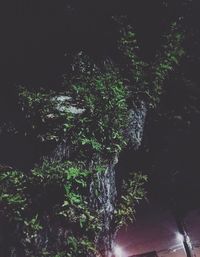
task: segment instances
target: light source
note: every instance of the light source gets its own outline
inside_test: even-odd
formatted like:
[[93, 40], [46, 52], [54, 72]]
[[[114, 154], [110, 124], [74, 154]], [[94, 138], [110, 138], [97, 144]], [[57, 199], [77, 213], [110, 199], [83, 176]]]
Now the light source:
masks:
[[115, 257], [123, 257], [123, 252], [121, 248], [122, 247], [120, 247], [116, 245], [114, 248], [114, 251]]
[[181, 233], [177, 232], [176, 235], [176, 239], [178, 243], [183, 243], [184, 239], [183, 235]]
[[188, 235], [184, 229], [183, 232], [184, 234], [179, 233], [181, 232], [177, 232], [176, 237], [177, 242], [181, 243], [182, 244], [183, 244], [185, 251], [188, 257], [192, 257], [193, 255], [192, 248], [192, 244]]

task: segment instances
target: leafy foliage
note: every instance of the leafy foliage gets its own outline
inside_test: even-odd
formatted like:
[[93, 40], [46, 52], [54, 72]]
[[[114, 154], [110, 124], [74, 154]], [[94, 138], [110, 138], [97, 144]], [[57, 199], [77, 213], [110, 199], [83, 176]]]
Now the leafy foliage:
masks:
[[140, 173], [131, 173], [130, 176], [129, 180], [125, 181], [123, 181], [122, 190], [119, 201], [118, 200], [118, 205], [116, 209], [115, 224], [118, 229], [123, 226], [125, 226], [134, 221], [135, 215], [135, 210], [136, 210], [135, 206], [145, 197], [146, 193], [144, 189], [144, 185], [147, 181], [147, 176]]
[[26, 186], [26, 180], [25, 176], [21, 173], [16, 171], [4, 171], [6, 172], [1, 172], [0, 177], [1, 192], [0, 197], [1, 214], [4, 213], [9, 220], [13, 219], [22, 221], [21, 213], [25, 211], [24, 210], [27, 204], [26, 202], [26, 198], [24, 192], [24, 190]]
[[85, 256], [93, 254], [98, 252], [97, 251], [93, 243], [86, 238], [88, 237], [77, 238], [73, 236], [69, 236], [67, 240], [69, 246], [69, 250], [66, 256], [69, 257], [73, 257], [75, 253], [76, 255], [77, 256]]
[[137, 42], [136, 36], [133, 29], [131, 25], [124, 26], [122, 21], [118, 21], [121, 25], [121, 37], [118, 43], [118, 47], [120, 55], [120, 60], [123, 60], [120, 70], [124, 78], [130, 92], [130, 97], [132, 101], [136, 103], [142, 99], [146, 101], [149, 105], [149, 107], [155, 107], [159, 102], [160, 96], [163, 90], [164, 84], [169, 75], [169, 73], [173, 70], [175, 66], [179, 64], [181, 58], [184, 54], [183, 45], [183, 34], [180, 30], [177, 22], [171, 23], [169, 32], [163, 38], [163, 43], [159, 52], [155, 56], [154, 61], [148, 63], [148, 62], [143, 61], [139, 54], [139, 48]]
[[[88, 178], [90, 174], [87, 170], [83, 169], [82, 164], [73, 164], [72, 162], [54, 163], [49, 163], [45, 162], [40, 168], [38, 167], [32, 170], [31, 173], [25, 176], [20, 171], [8, 171], [2, 172], [0, 178], [1, 188], [0, 192], [1, 212], [1, 217], [8, 219], [11, 222], [19, 223], [20, 227], [18, 233], [21, 235], [19, 239], [25, 250], [26, 256], [34, 256], [35, 253], [38, 256], [46, 256], [45, 253], [49, 252], [50, 256], [58, 251], [62, 249], [66, 252], [64, 256], [82, 256], [87, 252], [97, 252], [94, 244], [96, 235], [100, 228], [98, 218], [98, 212], [91, 209], [88, 202], [86, 187]], [[65, 231], [66, 237], [58, 248], [54, 241], [53, 246], [48, 245], [47, 249], [37, 245], [40, 236], [52, 226], [51, 221], [46, 221], [46, 212], [52, 220], [62, 221], [62, 229]], [[53, 197], [54, 194], [59, 198], [51, 201], [51, 206], [46, 205], [46, 202], [49, 202], [49, 197]], [[75, 227], [75, 231], [70, 230]], [[54, 193], [52, 196], [52, 188]], [[54, 236], [59, 236], [59, 234]]]
[[[62, 102], [55, 92], [29, 92], [26, 88], [21, 88], [20, 95], [22, 108], [26, 110], [26, 114], [35, 133], [43, 140], [60, 140], [65, 136], [74, 147], [79, 149], [82, 155], [90, 157], [94, 153], [102, 155], [111, 154], [119, 152], [126, 143], [123, 135], [123, 131], [126, 126], [127, 109], [126, 98], [126, 91], [122, 82], [114, 71], [103, 73], [93, 74], [76, 76], [72, 77], [71, 81], [64, 81], [66, 90], [61, 94], [63, 98], [73, 99], [73, 103], [71, 101], [67, 102]], [[84, 111], [77, 115], [72, 111], [72, 107]], [[81, 56], [78, 64], [82, 63]]]
[[[91, 173], [84, 168], [82, 163], [75, 163], [69, 161], [65, 162], [56, 162], [52, 163], [44, 162], [42, 166], [34, 168], [28, 175], [24, 175], [19, 171], [8, 171], [2, 172], [0, 178], [1, 188], [0, 192], [1, 208], [1, 216], [12, 222], [20, 224], [18, 232], [20, 236], [18, 240], [25, 251], [26, 256], [52, 256], [53, 253], [56, 256], [80, 257], [97, 253], [95, 242], [98, 234], [101, 230], [101, 222], [99, 216], [98, 210], [95, 210], [90, 206], [88, 197], [87, 186]], [[144, 197], [144, 192], [143, 185], [147, 178], [140, 174], [134, 174], [128, 182], [124, 182], [122, 189], [123, 193], [119, 200], [115, 215], [115, 226], [118, 228], [133, 220], [135, 212], [135, 204]], [[66, 237], [60, 245], [53, 243], [53, 247], [40, 245], [38, 240], [52, 225], [51, 220], [60, 220], [62, 228], [65, 232]], [[103, 172], [103, 167], [98, 165], [95, 169], [98, 172]], [[51, 201], [47, 198], [53, 198], [54, 194], [58, 197]], [[47, 213], [51, 217], [49, 221], [46, 217]], [[50, 206], [45, 203], [50, 201]], [[55, 237], [55, 241], [60, 239]], [[59, 236], [57, 233], [54, 237]]]
[[46, 91], [42, 88], [38, 91], [31, 91], [24, 87], [20, 86], [19, 89], [19, 103], [23, 112], [25, 113], [25, 117], [28, 122], [28, 128], [24, 132], [25, 136], [33, 134], [41, 141], [57, 141], [66, 134], [65, 132], [73, 127], [74, 119], [75, 119], [74, 115], [69, 112], [68, 107], [70, 103], [65, 93], [58, 96], [55, 91], [51, 90]]
[[127, 109], [126, 100], [126, 92], [122, 82], [117, 76], [117, 74], [111, 73], [104, 73], [88, 79], [84, 79], [78, 83], [73, 81], [71, 92], [75, 97], [77, 102], [80, 102], [81, 107], [86, 110], [79, 122], [80, 123], [78, 135], [71, 140], [78, 145], [84, 146], [84, 151], [91, 151], [104, 154], [111, 154], [119, 152], [126, 143], [123, 134], [126, 124]]
[[141, 100], [141, 96], [142, 96], [148, 92], [148, 84], [146, 70], [148, 68], [148, 64], [144, 62], [140, 56], [139, 57], [140, 53], [136, 35], [132, 26], [130, 25], [124, 25], [122, 19], [117, 19], [119, 20], [115, 20], [120, 24], [120, 33], [121, 37], [118, 41], [118, 48], [120, 56], [120, 62], [123, 64], [120, 64], [120, 71], [130, 92], [130, 95], [133, 100], [133, 101], [137, 102]]
[[150, 97], [154, 99], [155, 104], [159, 102], [160, 96], [162, 92], [165, 79], [168, 77], [169, 73], [173, 70], [175, 66], [179, 64], [181, 58], [184, 54], [185, 53], [182, 45], [183, 39], [183, 35], [178, 28], [178, 24], [175, 22], [171, 24], [169, 33], [168, 34], [164, 36], [165, 41], [161, 48], [161, 51], [157, 53], [154, 63], [152, 65], [152, 70], [153, 76], [152, 85], [153, 85], [151, 90], [152, 92], [152, 97]]

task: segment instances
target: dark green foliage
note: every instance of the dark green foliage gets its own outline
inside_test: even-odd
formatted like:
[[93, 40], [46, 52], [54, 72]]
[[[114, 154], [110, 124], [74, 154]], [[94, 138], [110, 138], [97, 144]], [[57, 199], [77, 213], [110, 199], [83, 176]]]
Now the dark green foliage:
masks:
[[164, 43], [160, 51], [156, 56], [155, 61], [152, 65], [153, 80], [152, 81], [152, 95], [151, 97], [155, 103], [155, 104], [159, 102], [160, 96], [163, 90], [163, 85], [170, 72], [173, 71], [174, 67], [179, 64], [181, 57], [185, 54], [184, 50], [182, 46], [183, 40], [183, 33], [181, 33], [176, 22], [175, 22], [171, 24], [170, 30], [168, 34], [164, 36]]
[[136, 208], [136, 204], [138, 204], [145, 197], [146, 193], [144, 189], [144, 185], [147, 181], [147, 176], [140, 173], [134, 173], [136, 172], [132, 173], [127, 181], [123, 181], [122, 188], [122, 192], [120, 196], [116, 210], [115, 221], [115, 226], [119, 229], [120, 227], [128, 225], [128, 224], [133, 223], [135, 216]]
[[[23, 246], [26, 256], [34, 256], [35, 253], [38, 256], [51, 256], [61, 250], [65, 251], [64, 256], [83, 256], [88, 253], [97, 252], [94, 244], [96, 236], [100, 228], [98, 217], [98, 212], [91, 209], [89, 205], [86, 187], [90, 173], [82, 167], [81, 163], [63, 162], [49, 163], [45, 162], [42, 166], [34, 169], [26, 176], [18, 171], [8, 171], [2, 172], [0, 177], [1, 189], [0, 195], [1, 205], [1, 216], [7, 219], [11, 222], [17, 222], [20, 226], [18, 233], [20, 233], [19, 243]], [[54, 241], [53, 247], [42, 248], [37, 246], [39, 236], [51, 227], [52, 220], [59, 220], [62, 224], [62, 229], [66, 232], [66, 237], [58, 249]], [[50, 219], [47, 225], [45, 221], [47, 213]], [[75, 231], [71, 230], [75, 226]], [[50, 206], [46, 203], [50, 202]], [[49, 197], [55, 199], [48, 199]]]
[[68, 237], [67, 241], [69, 248], [67, 255], [66, 252], [64, 256], [71, 257], [73, 257], [75, 255], [80, 257], [83, 256], [87, 256], [93, 254], [97, 254], [97, 251], [95, 246], [87, 237], [77, 238], [73, 236], [69, 236], [71, 237]]
[[15, 220], [22, 221], [23, 219], [21, 214], [24, 212], [25, 208], [27, 205], [26, 198], [24, 192], [24, 191], [26, 187], [26, 178], [23, 174], [23, 173], [15, 171], [4, 171], [6, 172], [1, 172], [0, 177], [0, 183], [1, 187], [0, 198], [1, 214], [5, 215], [10, 221], [13, 219]]
[[[1, 205], [1, 216], [12, 222], [20, 224], [18, 232], [20, 234], [19, 243], [24, 250], [26, 256], [54, 256], [54, 254], [71, 257], [75, 256], [79, 257], [97, 253], [97, 249], [95, 243], [96, 237], [101, 229], [101, 223], [99, 216], [98, 210], [93, 210], [89, 203], [87, 188], [88, 180], [92, 173], [84, 169], [82, 163], [62, 162], [49, 163], [45, 162], [42, 166], [34, 169], [26, 176], [19, 171], [8, 171], [2, 172], [0, 177], [1, 189], [0, 195]], [[135, 213], [135, 204], [144, 197], [143, 185], [146, 180], [145, 176], [136, 173], [131, 177], [129, 182], [123, 182], [123, 192], [116, 210], [115, 225], [118, 228], [132, 221]], [[57, 246], [55, 242], [50, 246], [37, 246], [39, 237], [52, 226], [52, 220], [60, 220], [66, 235], [61, 245]], [[92, 172], [103, 172], [103, 167], [97, 166]], [[57, 194], [57, 199], [50, 200], [49, 198], [54, 198]], [[50, 220], [46, 223], [47, 214]], [[58, 254], [62, 248], [63, 252]], [[50, 207], [46, 202], [50, 202]]]
[[164, 39], [162, 44], [161, 49], [156, 55], [153, 61], [149, 63], [144, 61], [139, 57], [140, 53], [135, 34], [133, 28], [129, 25], [121, 28], [121, 38], [118, 43], [118, 47], [121, 57], [123, 65], [120, 68], [121, 74], [122, 72], [124, 78], [130, 92], [130, 97], [135, 104], [143, 99], [148, 103], [149, 107], [155, 107], [159, 103], [160, 95], [162, 94], [165, 81], [169, 76], [170, 72], [173, 71], [174, 67], [179, 64], [181, 58], [184, 54], [183, 46], [183, 32], [181, 32], [176, 22], [175, 22], [170, 25], [170, 29], [168, 33], [163, 37]]
[[84, 150], [96, 152], [103, 155], [116, 153], [120, 151], [125, 144], [125, 140], [123, 136], [123, 131], [126, 126], [127, 107], [126, 102], [126, 92], [123, 84], [117, 76], [116, 74], [110, 73], [104, 73], [106, 74], [99, 75], [84, 81], [84, 80], [79, 83], [73, 83], [71, 91], [77, 102], [79, 102], [81, 107], [85, 109], [85, 112], [79, 121], [79, 132], [74, 137], [72, 141], [73, 143], [75, 140], [75, 144], [84, 146]]
[[149, 80], [148, 82], [147, 79], [147, 74], [145, 73], [148, 67], [148, 64], [144, 62], [140, 56], [140, 52], [137, 40], [136, 35], [133, 28], [130, 25], [124, 26], [122, 21], [117, 21], [121, 23], [120, 24], [121, 30], [120, 29], [121, 36], [120, 40], [118, 42], [118, 48], [120, 56], [120, 60], [122, 60], [122, 66], [120, 63], [120, 73], [121, 71], [123, 78], [124, 76], [125, 83], [130, 91], [130, 97], [132, 98], [133, 102], [137, 102], [141, 100], [141, 99], [148, 91]]
[[[33, 133], [38, 133], [37, 137], [43, 140], [60, 140], [65, 136], [75, 149], [77, 147], [82, 155], [90, 157], [94, 153], [102, 155], [113, 154], [119, 152], [125, 145], [125, 140], [123, 135], [123, 131], [126, 127], [127, 111], [128, 111], [126, 102], [127, 94], [124, 85], [116, 73], [111, 71], [104, 73], [84, 75], [82, 73], [80, 77], [72, 77], [71, 81], [64, 81], [64, 85], [67, 90], [60, 93], [61, 97], [67, 97], [73, 100], [61, 104], [58, 97], [55, 92], [29, 92], [26, 88], [21, 88], [20, 95], [20, 100], [22, 107], [26, 112], [27, 118], [32, 126]], [[79, 114], [74, 114], [72, 108], [83, 111]], [[81, 59], [78, 61], [81, 63]]]
[[[57, 100], [60, 95], [57, 95], [55, 91], [49, 90], [51, 91], [45, 91], [43, 88], [38, 91], [30, 91], [24, 87], [19, 87], [19, 103], [22, 110], [25, 114], [25, 118], [27, 119], [28, 123], [28, 130], [24, 131], [25, 135], [34, 135], [41, 141], [57, 141], [66, 134], [66, 130], [72, 128], [75, 116], [69, 112], [67, 108], [69, 103], [64, 102], [60, 107], [60, 102]], [[64, 93], [64, 97], [67, 95]], [[62, 93], [60, 97], [63, 97]], [[62, 111], [59, 109], [62, 108]]]

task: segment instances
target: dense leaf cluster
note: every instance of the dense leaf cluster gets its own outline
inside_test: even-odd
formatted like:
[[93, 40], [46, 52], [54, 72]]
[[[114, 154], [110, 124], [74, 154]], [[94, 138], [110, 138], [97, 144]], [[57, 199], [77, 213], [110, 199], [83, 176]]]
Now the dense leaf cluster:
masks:
[[136, 204], [137, 204], [145, 197], [146, 193], [144, 187], [144, 185], [147, 181], [147, 176], [140, 173], [137, 173], [133, 172], [135, 173], [131, 173], [129, 179], [125, 181], [123, 181], [122, 188], [122, 193], [121, 193], [117, 208], [116, 209], [115, 222], [118, 229], [121, 227], [126, 226], [129, 224], [134, 222], [136, 210]]
[[127, 96], [126, 90], [122, 82], [119, 77], [115, 72], [107, 72], [103, 73], [84, 75], [72, 77], [71, 81], [64, 80], [64, 86], [65, 90], [58, 95], [54, 91], [46, 92], [33, 92], [29, 91], [25, 88], [21, 87], [20, 94], [20, 103], [28, 121], [31, 127], [28, 133], [34, 133], [43, 141], [47, 140], [52, 141], [59, 141], [65, 138], [72, 144], [74, 148], [79, 150], [79, 154], [90, 157], [95, 154], [106, 155], [110, 155], [121, 151], [126, 144], [123, 132], [126, 126], [127, 113], [128, 111], [126, 102]]
[[128, 25], [121, 28], [121, 37], [118, 43], [118, 47], [120, 54], [120, 60], [122, 60], [122, 64], [119, 71], [123, 74], [126, 84], [130, 92], [130, 97], [133, 103], [137, 104], [142, 98], [150, 107], [154, 107], [159, 103], [160, 97], [163, 91], [164, 84], [168, 77], [170, 73], [180, 62], [181, 58], [184, 54], [183, 43], [183, 32], [180, 32], [179, 28], [178, 23], [174, 22], [170, 26], [169, 32], [163, 36], [163, 41], [162, 45], [160, 49], [156, 54], [154, 58], [151, 62], [147, 62], [140, 57], [141, 54], [138, 45], [136, 35], [132, 26]]
[[[1, 190], [0, 194], [1, 210], [0, 217], [6, 219], [8, 222], [19, 225], [17, 230], [20, 249], [25, 256], [54, 256], [61, 251], [65, 252], [65, 256], [83, 256], [90, 253], [94, 253], [96, 249], [94, 242], [97, 234], [100, 228], [98, 217], [98, 212], [91, 209], [88, 202], [87, 191], [87, 181], [90, 175], [88, 171], [84, 169], [82, 163], [63, 162], [49, 163], [45, 162], [41, 167], [34, 168], [29, 174], [25, 175], [19, 171], [3, 171], [0, 176]], [[53, 241], [43, 245], [39, 238], [58, 222], [58, 231], [54, 231], [55, 235], [52, 235]], [[15, 232], [11, 230], [11, 234]], [[14, 248], [14, 245], [9, 246]], [[8, 243], [12, 244], [12, 241]]]

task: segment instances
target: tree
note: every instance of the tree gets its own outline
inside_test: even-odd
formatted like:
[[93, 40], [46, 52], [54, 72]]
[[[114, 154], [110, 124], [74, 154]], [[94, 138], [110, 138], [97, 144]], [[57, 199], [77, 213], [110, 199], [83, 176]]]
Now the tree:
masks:
[[[146, 195], [143, 187], [146, 177], [140, 174], [135, 174], [130, 182], [124, 182], [121, 188], [122, 195], [116, 198], [114, 169], [118, 155], [128, 144], [130, 135], [140, 146], [142, 137], [135, 138], [137, 124], [130, 127], [133, 133], [126, 131], [131, 116], [133, 125], [139, 121], [134, 118], [138, 110], [154, 108], [158, 105], [166, 81], [171, 71], [179, 63], [184, 52], [182, 46], [182, 34], [176, 22], [171, 23], [169, 30], [164, 37], [157, 52], [149, 60], [143, 56], [142, 51], [138, 49], [137, 34], [130, 21], [130, 16], [124, 20], [120, 18], [111, 19], [109, 10], [105, 21], [102, 16], [92, 16], [95, 25], [92, 29], [91, 36], [83, 25], [91, 23], [91, 17], [86, 17], [91, 6], [98, 14], [96, 7], [90, 3], [82, 8], [83, 4], [77, 3], [68, 4], [68, 12], [76, 16], [74, 12], [78, 12], [84, 19], [84, 24], [72, 24], [80, 33], [77, 39], [81, 39], [73, 49], [67, 54], [68, 68], [62, 77], [62, 82], [57, 83], [57, 87], [22, 86], [15, 91], [18, 104], [18, 114], [23, 125], [15, 123], [15, 114], [10, 122], [5, 122], [3, 130], [7, 135], [16, 134], [33, 141], [39, 152], [33, 162], [38, 164], [26, 173], [7, 170], [1, 174], [1, 203], [3, 207], [2, 217], [14, 224], [14, 231], [19, 235], [17, 243], [11, 244], [8, 255], [12, 252], [21, 257], [20, 255], [93, 256], [97, 251], [105, 253], [104, 245], [99, 251], [98, 242], [103, 241], [107, 248], [111, 247], [111, 243], [99, 237], [99, 231], [113, 232], [118, 228], [132, 219], [135, 212], [134, 205]], [[107, 35], [104, 30], [108, 31], [114, 28], [114, 42], [110, 40], [106, 41], [105, 51], [96, 43], [91, 39], [98, 33], [98, 40], [103, 34], [103, 39], [107, 39]], [[104, 182], [112, 176], [113, 190], [109, 191]], [[94, 44], [93, 49], [102, 49], [97, 57], [89, 47]], [[50, 243], [51, 231], [55, 231], [54, 245]], [[91, 180], [93, 184], [92, 192], [94, 201], [90, 200], [91, 186]], [[109, 193], [108, 201], [100, 198]], [[108, 214], [112, 214], [112, 219], [107, 219]], [[109, 227], [105, 229], [105, 219]], [[110, 48], [115, 49], [108, 55]], [[84, 39], [81, 31], [84, 27]], [[128, 117], [130, 110], [133, 115]], [[46, 201], [50, 195], [50, 200]], [[41, 207], [37, 205], [43, 203]]]

